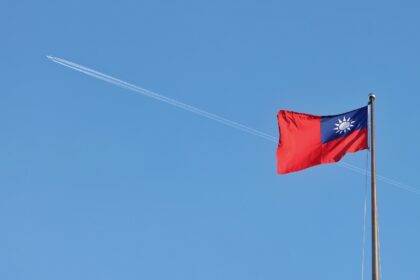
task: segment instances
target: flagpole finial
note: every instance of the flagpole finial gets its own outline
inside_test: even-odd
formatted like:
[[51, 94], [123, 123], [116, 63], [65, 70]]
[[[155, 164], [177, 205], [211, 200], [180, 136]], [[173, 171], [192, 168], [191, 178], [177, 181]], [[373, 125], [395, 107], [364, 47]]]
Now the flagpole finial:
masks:
[[368, 99], [375, 99], [376, 97], [374, 93], [369, 93], [368, 97], [370, 98]]

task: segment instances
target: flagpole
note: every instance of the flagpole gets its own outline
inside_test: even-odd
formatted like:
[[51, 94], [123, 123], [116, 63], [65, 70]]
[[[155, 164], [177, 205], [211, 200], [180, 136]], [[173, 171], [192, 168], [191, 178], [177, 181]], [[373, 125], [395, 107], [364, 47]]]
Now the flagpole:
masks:
[[371, 212], [372, 234], [372, 280], [380, 280], [379, 269], [379, 257], [378, 234], [378, 229], [377, 206], [376, 181], [376, 162], [375, 153], [374, 130], [374, 108], [375, 94], [369, 94], [370, 116], [370, 140], [371, 162]]

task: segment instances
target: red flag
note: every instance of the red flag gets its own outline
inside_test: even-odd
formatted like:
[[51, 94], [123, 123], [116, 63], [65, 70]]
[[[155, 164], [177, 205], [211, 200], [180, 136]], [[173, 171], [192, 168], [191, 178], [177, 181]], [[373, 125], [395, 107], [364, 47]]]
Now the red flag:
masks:
[[367, 106], [356, 110], [338, 115], [328, 116], [318, 116], [282, 110], [277, 114], [280, 135], [277, 153], [277, 173], [284, 174], [301, 170], [313, 166], [326, 163], [338, 162], [347, 152], [354, 152], [368, 148], [367, 117]]

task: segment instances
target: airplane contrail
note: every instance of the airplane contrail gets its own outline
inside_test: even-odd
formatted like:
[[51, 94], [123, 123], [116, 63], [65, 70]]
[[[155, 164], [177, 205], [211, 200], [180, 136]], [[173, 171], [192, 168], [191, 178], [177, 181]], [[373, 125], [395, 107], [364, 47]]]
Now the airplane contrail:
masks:
[[[90, 76], [143, 95], [160, 101], [201, 116], [206, 118], [237, 129], [252, 135], [262, 138], [271, 142], [277, 143], [278, 141], [276, 137], [245, 125], [228, 119], [190, 105], [146, 89], [92, 69], [64, 59], [52, 56], [47, 56], [47, 58], [53, 62]], [[401, 189], [407, 191], [420, 195], [420, 189], [415, 187], [410, 186], [378, 174], [377, 179], [385, 183]], [[366, 170], [348, 163], [342, 161], [336, 163], [340, 166], [366, 176], [371, 176]]]
[[94, 70], [72, 62], [70, 61], [55, 57], [47, 56], [47, 58], [54, 62], [91, 76], [119, 86], [136, 92], [146, 96], [152, 98], [156, 99], [174, 106], [191, 112], [231, 127], [241, 130], [245, 132], [265, 139], [271, 141], [276, 142], [276, 138], [273, 136], [239, 123], [214, 114], [200, 109], [196, 107], [187, 104], [151, 91], [132, 84]]

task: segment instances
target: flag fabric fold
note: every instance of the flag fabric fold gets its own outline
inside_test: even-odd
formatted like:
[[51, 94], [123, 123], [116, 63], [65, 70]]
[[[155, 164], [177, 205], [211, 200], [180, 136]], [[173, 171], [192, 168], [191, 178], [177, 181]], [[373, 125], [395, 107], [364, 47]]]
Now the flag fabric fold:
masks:
[[337, 115], [323, 116], [319, 116], [283, 110], [279, 111], [277, 116], [279, 128], [279, 142], [277, 152], [277, 174], [284, 174], [297, 171], [321, 164], [337, 162], [348, 152], [356, 152], [368, 148], [368, 106], [366, 106], [352, 111]]

